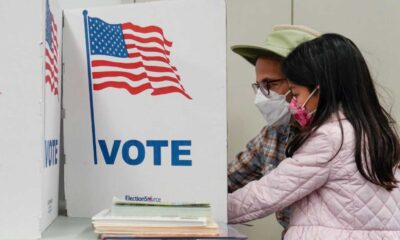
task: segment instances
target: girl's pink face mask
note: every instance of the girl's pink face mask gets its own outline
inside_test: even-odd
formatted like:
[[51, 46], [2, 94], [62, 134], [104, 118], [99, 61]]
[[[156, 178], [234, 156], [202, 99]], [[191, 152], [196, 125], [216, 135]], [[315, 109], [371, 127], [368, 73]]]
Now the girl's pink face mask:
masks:
[[293, 97], [289, 105], [289, 110], [293, 116], [296, 121], [300, 124], [300, 126], [304, 127], [308, 126], [311, 122], [313, 114], [316, 111], [308, 112], [305, 108], [305, 106], [309, 100], [314, 94], [318, 88], [317, 88], [315, 89], [314, 89], [306, 100], [302, 105], [299, 105], [298, 101], [296, 97]]

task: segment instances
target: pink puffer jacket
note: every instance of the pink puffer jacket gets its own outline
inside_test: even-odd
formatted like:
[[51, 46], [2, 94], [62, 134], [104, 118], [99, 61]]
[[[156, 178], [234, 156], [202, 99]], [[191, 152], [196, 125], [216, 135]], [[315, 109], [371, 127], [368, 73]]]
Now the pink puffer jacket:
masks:
[[[332, 118], [319, 128], [295, 154], [292, 158], [285, 159], [279, 166], [270, 173], [259, 180], [251, 183], [229, 195], [228, 200], [229, 223], [240, 223], [263, 217], [290, 205], [293, 207], [289, 229], [285, 236], [285, 240], [299, 239], [312, 240], [316, 239], [331, 240], [341, 240], [348, 239], [357, 240], [400, 239], [400, 192], [398, 187], [390, 192], [365, 180], [357, 169], [354, 156], [355, 143], [353, 126], [341, 115], [344, 132], [343, 145], [336, 156], [342, 139], [338, 119]], [[395, 176], [400, 179], [399, 170]]]

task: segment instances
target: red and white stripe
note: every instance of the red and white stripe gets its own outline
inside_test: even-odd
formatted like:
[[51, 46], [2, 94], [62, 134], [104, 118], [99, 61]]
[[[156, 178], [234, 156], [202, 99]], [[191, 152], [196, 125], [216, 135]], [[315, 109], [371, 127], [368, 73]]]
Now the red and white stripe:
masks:
[[59, 49], [57, 38], [57, 26], [55, 23], [54, 17], [52, 15], [51, 24], [51, 28], [52, 46], [51, 48], [48, 44], [46, 40], [45, 42], [46, 46], [45, 47], [45, 84], [49, 84], [51, 92], [55, 95], [58, 95], [58, 71], [59, 73], [58, 66], [58, 47]]

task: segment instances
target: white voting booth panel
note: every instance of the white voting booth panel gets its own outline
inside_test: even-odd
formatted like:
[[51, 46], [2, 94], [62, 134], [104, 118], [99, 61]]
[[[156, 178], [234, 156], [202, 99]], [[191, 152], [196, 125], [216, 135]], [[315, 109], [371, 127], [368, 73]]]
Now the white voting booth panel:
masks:
[[63, 99], [66, 116], [64, 122], [66, 163], [65, 168], [65, 179], [67, 212], [69, 216], [90, 217], [103, 209], [110, 207], [113, 195], [128, 200], [154, 202], [210, 202], [216, 220], [226, 222], [226, 126], [226, 25], [225, 2], [221, 0], [174, 0], [167, 1], [132, 4], [121, 6], [64, 11], [64, 95]]
[[44, 134], [43, 149], [42, 182], [42, 219], [40, 225], [42, 231], [55, 219], [58, 214], [59, 166], [60, 156], [60, 121], [61, 95], [62, 77], [61, 79], [62, 69], [61, 59], [62, 41], [62, 11], [57, 1], [45, 1], [45, 9], [44, 16], [45, 20], [44, 37], [43, 46], [44, 44], [43, 67], [44, 89], [43, 93], [44, 115]]
[[0, 15], [8, 20], [5, 24], [1, 23], [2, 29], [7, 32], [7, 37], [2, 39], [2, 45], [7, 47], [1, 50], [8, 59], [2, 60], [1, 79], [1, 118], [0, 122], [2, 126], [0, 143], [1, 147], [0, 154], [0, 187], [2, 195], [0, 199], [0, 239], [35, 239], [40, 238], [42, 232], [56, 217], [58, 213], [59, 153], [60, 124], [61, 48], [62, 33], [61, 28], [62, 12], [55, 0], [19, 3], [15, 1], [7, 1], [7, 9], [1, 9]]

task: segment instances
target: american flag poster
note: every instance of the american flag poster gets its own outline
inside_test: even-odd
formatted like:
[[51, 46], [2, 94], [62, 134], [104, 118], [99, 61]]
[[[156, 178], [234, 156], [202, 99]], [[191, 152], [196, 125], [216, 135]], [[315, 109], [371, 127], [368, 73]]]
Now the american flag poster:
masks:
[[66, 163], [65, 167], [66, 195], [69, 216], [90, 217], [110, 205], [112, 197], [141, 201], [194, 202], [206, 202], [211, 203], [215, 219], [226, 222], [226, 28], [225, 0], [172, 0], [89, 9], [67, 10], [64, 14], [64, 95], [63, 99], [66, 116], [64, 123]]
[[58, 214], [58, 185], [60, 161], [60, 126], [61, 118], [60, 114], [61, 102], [61, 68], [62, 24], [62, 11], [56, 1], [51, 0], [47, 0], [42, 2], [44, 3], [44, 21], [43, 52], [43, 79], [42, 83], [43, 85], [44, 129], [42, 145], [42, 156], [41, 160], [43, 189], [42, 198], [41, 228], [45, 228]]
[[88, 39], [90, 51], [90, 64], [93, 82], [93, 90], [98, 91], [109, 88], [123, 89], [133, 95], [139, 94], [147, 90], [151, 90], [151, 95], [158, 95], [176, 93], [180, 94], [190, 100], [191, 96], [187, 93], [181, 83], [181, 78], [176, 67], [171, 63], [170, 56], [173, 43], [166, 38], [162, 28], [154, 25], [146, 26], [140, 26], [131, 22], [127, 22], [119, 24], [111, 24], [106, 22], [99, 18], [88, 16]]

